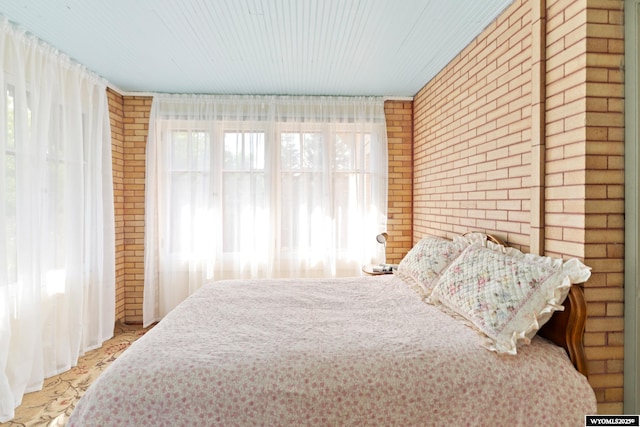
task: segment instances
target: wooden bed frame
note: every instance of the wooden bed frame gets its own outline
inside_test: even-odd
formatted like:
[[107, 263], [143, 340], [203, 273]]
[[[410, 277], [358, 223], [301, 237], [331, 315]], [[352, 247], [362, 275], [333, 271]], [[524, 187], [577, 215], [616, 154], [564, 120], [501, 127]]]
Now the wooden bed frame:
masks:
[[545, 325], [538, 331], [538, 335], [550, 340], [566, 350], [573, 364], [579, 372], [588, 377], [588, 371], [583, 339], [587, 313], [586, 308], [586, 303], [581, 285], [573, 284], [567, 297], [563, 304], [565, 308], [564, 311], [557, 311]]
[[[588, 370], [583, 340], [587, 313], [585, 300], [583, 290], [581, 284], [574, 284], [571, 287], [567, 297], [563, 303], [564, 311], [556, 311], [550, 319], [538, 332], [539, 335], [553, 342], [557, 345], [565, 349], [576, 369], [586, 377], [588, 376]], [[494, 236], [486, 234], [488, 240], [499, 245], [506, 246], [505, 242]]]

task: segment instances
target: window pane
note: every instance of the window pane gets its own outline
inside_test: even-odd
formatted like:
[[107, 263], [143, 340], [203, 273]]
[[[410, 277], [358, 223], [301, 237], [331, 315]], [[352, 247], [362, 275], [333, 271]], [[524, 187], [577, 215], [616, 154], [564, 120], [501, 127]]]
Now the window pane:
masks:
[[189, 170], [196, 171], [204, 171], [208, 170], [210, 162], [210, 138], [208, 132], [200, 131], [173, 131], [170, 145], [172, 170], [183, 171]]
[[322, 230], [324, 217], [323, 200], [323, 172], [303, 172], [301, 173], [286, 173], [282, 175], [281, 190], [281, 234], [283, 250], [293, 250], [308, 246], [313, 243], [311, 239], [314, 230]]
[[265, 163], [265, 137], [264, 133], [258, 132], [225, 132], [224, 137], [224, 170], [263, 170]]
[[338, 249], [348, 249], [350, 244], [350, 232], [349, 225], [359, 221], [357, 216], [361, 215], [360, 209], [365, 206], [370, 206], [372, 202], [371, 189], [371, 175], [368, 173], [336, 173], [334, 176], [334, 186], [335, 190], [334, 205], [334, 216], [336, 227], [336, 244]]
[[168, 207], [170, 214], [168, 233], [170, 237], [169, 246], [172, 252], [190, 253], [194, 248], [193, 236], [205, 228], [200, 224], [195, 224], [194, 221], [205, 221], [205, 216], [210, 212], [209, 201], [207, 190], [208, 174], [194, 171], [185, 171], [171, 173], [170, 196], [168, 200]]
[[317, 133], [304, 133], [304, 152], [303, 165], [304, 169], [309, 169], [317, 171], [322, 171], [324, 154], [323, 151], [324, 147], [322, 135]]
[[336, 135], [335, 150], [335, 169], [344, 171], [369, 170], [371, 158], [371, 134], [367, 133], [355, 133], [351, 134], [347, 133], [339, 133]]
[[170, 197], [168, 201], [170, 214], [169, 247], [172, 252], [181, 252], [185, 255], [200, 250], [197, 233], [201, 233], [212, 220], [207, 218], [210, 214], [209, 186], [211, 158], [211, 140], [209, 132], [194, 130], [175, 130], [171, 132], [170, 151], [172, 168], [170, 172]]
[[209, 170], [210, 158], [210, 146], [209, 133], [200, 131], [191, 133], [191, 141], [189, 155], [190, 153], [190, 160], [191, 170], [204, 171]]
[[339, 170], [349, 170], [357, 168], [357, 147], [355, 144], [354, 138], [351, 138], [352, 134], [336, 134], [335, 153], [335, 167]]
[[318, 171], [322, 170], [324, 162], [324, 139], [322, 134], [318, 133], [296, 133], [290, 132], [288, 133], [281, 133], [281, 162], [283, 170], [297, 170], [301, 169]]
[[281, 133], [281, 164], [283, 169], [286, 170], [301, 169], [300, 148], [300, 133]]
[[252, 251], [258, 244], [256, 238], [267, 225], [262, 223], [266, 221], [265, 164], [265, 134], [261, 132], [236, 132], [230, 131], [224, 133], [224, 156], [222, 180], [223, 192], [222, 207], [223, 225], [223, 252], [238, 252], [244, 250]]
[[266, 202], [265, 178], [263, 173], [226, 172], [223, 177], [223, 252], [237, 252], [245, 248], [253, 248], [255, 239], [267, 226], [265, 222], [267, 209]]
[[170, 147], [172, 170], [188, 170], [189, 164], [188, 131], [173, 131], [170, 139], [171, 149]]

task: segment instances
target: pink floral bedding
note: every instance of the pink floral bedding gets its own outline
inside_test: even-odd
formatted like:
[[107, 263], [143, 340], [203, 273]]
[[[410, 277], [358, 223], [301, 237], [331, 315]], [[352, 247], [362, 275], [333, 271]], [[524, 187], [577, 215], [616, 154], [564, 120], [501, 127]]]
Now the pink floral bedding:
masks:
[[391, 276], [322, 280], [225, 281], [208, 284], [185, 301], [122, 355], [100, 376], [79, 402], [69, 421], [69, 426], [143, 426], [348, 425], [584, 425], [584, 414], [596, 414], [596, 398], [585, 377], [574, 369], [563, 350], [537, 337], [514, 356], [500, 355], [483, 348], [483, 338], [467, 326], [425, 302], [398, 277]]

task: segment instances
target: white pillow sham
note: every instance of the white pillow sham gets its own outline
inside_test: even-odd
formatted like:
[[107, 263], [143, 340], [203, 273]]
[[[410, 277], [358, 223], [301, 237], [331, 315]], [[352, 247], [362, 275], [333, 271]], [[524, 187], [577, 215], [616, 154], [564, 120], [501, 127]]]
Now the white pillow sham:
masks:
[[518, 345], [527, 344], [530, 340], [555, 311], [564, 309], [562, 304], [568, 293], [571, 284], [585, 282], [590, 276], [590, 269], [575, 258], [567, 261], [531, 254], [524, 254], [514, 248], [508, 248], [488, 242], [478, 242], [468, 246], [441, 274], [429, 298], [429, 302], [442, 305], [467, 319], [476, 328], [490, 339], [489, 349], [501, 353], [516, 354]]
[[480, 242], [485, 240], [486, 236], [480, 233], [473, 233], [463, 236], [457, 236], [452, 240], [434, 236], [427, 236], [421, 239], [407, 254], [400, 262], [395, 273], [425, 298], [430, 295], [440, 274], [452, 261], [458, 257], [467, 246], [474, 242]]

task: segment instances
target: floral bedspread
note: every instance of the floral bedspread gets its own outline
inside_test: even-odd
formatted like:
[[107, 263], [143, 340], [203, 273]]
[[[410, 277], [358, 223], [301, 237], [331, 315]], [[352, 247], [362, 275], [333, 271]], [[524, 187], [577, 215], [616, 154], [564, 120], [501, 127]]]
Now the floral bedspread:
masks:
[[575, 370], [563, 350], [538, 337], [514, 355], [500, 355], [483, 348], [483, 338], [467, 326], [425, 302], [399, 278], [391, 275], [348, 279], [235, 281], [214, 282], [199, 289], [122, 355], [93, 383], [73, 412], [68, 426], [161, 426], [396, 425], [584, 425], [585, 414], [596, 414], [595, 396], [585, 377]]

